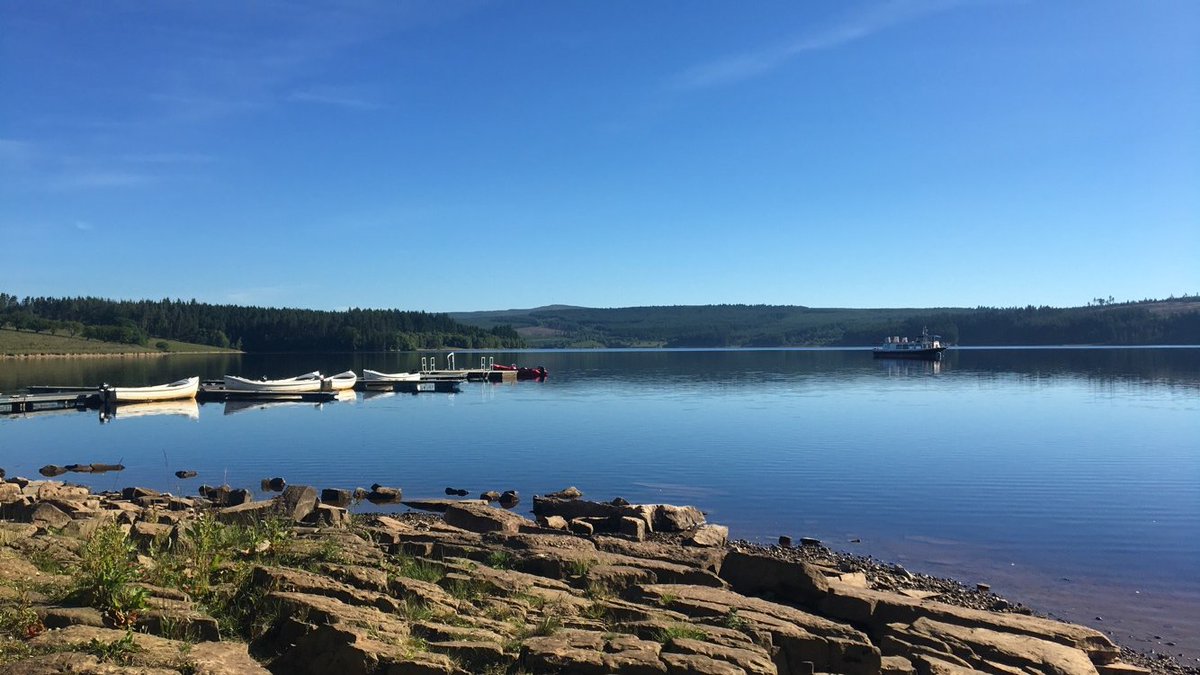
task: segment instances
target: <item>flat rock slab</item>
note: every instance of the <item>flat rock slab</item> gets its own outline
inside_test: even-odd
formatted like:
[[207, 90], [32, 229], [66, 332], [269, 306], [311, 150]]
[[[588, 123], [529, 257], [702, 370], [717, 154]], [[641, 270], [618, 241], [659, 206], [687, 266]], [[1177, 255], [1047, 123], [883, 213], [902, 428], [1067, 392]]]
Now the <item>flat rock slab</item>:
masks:
[[460, 505], [480, 505], [487, 506], [489, 501], [481, 499], [447, 499], [435, 498], [433, 499], [401, 500], [401, 504], [411, 509], [441, 513], [445, 513], [451, 506]]
[[[130, 666], [123, 667], [97, 662], [88, 654], [57, 655], [75, 657], [66, 663], [40, 665], [24, 661], [18, 664], [19, 670], [0, 670], [0, 674], [10, 674], [78, 672], [99, 675], [135, 673], [139, 675], [178, 674], [180, 666], [186, 663], [196, 675], [269, 675], [268, 671], [250, 657], [244, 644], [205, 642], [193, 645], [189, 648], [187, 643], [135, 632], [88, 626], [74, 625], [60, 630], [48, 631], [30, 641], [31, 647], [59, 651], [84, 650], [89, 643], [111, 644], [131, 636], [138, 650], [130, 654]], [[71, 670], [71, 662], [83, 669]], [[58, 666], [58, 670], [36, 668]]]
[[512, 534], [518, 533], [522, 527], [533, 526], [533, 522], [517, 514], [507, 511], [480, 504], [453, 504], [446, 509], [445, 518], [447, 524], [473, 532], [500, 532]]

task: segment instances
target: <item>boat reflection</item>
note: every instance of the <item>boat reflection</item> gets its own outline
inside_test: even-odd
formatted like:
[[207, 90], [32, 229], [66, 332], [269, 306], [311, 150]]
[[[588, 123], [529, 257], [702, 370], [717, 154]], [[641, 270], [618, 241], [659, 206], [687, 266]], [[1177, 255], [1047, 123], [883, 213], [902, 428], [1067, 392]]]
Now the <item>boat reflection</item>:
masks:
[[927, 360], [921, 359], [879, 359], [874, 362], [879, 365], [881, 371], [889, 376], [903, 377], [927, 375], [937, 375], [942, 372], [943, 362], [940, 358]]
[[181, 399], [177, 400], [120, 404], [101, 408], [99, 415], [101, 423], [106, 423], [115, 419], [124, 419], [147, 416], [160, 415], [170, 415], [183, 416], [193, 420], [199, 420], [199, 407], [195, 399]]
[[302, 401], [273, 401], [251, 400], [228, 400], [224, 402], [224, 409], [223, 414], [227, 416], [253, 410], [260, 410], [276, 408], [293, 407], [307, 407], [316, 409], [320, 409], [322, 404]]

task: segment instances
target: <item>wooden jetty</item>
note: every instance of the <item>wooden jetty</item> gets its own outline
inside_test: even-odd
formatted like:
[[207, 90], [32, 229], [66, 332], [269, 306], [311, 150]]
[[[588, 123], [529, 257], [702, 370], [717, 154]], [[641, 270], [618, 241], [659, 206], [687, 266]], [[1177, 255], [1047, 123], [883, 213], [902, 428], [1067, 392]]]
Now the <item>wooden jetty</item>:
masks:
[[408, 393], [456, 393], [461, 391], [461, 379], [431, 379], [427, 380], [407, 381], [393, 383], [393, 391]]
[[98, 407], [99, 397], [95, 388], [90, 388], [87, 393], [81, 392], [58, 392], [5, 395], [0, 395], [0, 414], [12, 414], [69, 409], [83, 410], [89, 407]]
[[501, 382], [517, 382], [517, 371], [502, 371], [486, 369], [465, 369], [463, 370], [443, 370], [425, 371], [421, 373], [422, 380], [454, 379], [472, 381]]

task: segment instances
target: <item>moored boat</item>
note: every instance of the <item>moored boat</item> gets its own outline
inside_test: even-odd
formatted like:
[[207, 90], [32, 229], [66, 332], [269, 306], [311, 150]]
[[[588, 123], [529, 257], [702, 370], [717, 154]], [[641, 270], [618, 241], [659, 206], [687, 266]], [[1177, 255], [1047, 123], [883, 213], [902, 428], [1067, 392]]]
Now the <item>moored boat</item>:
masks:
[[923, 329], [920, 337], [911, 339], [907, 337], [891, 336], [886, 338], [884, 342], [873, 350], [873, 357], [878, 358], [940, 359], [947, 346], [940, 342], [940, 336], [929, 334], [927, 329]]
[[100, 397], [106, 403], [162, 401], [180, 399], [194, 398], [198, 390], [200, 377], [184, 378], [168, 384], [140, 387], [113, 387], [106, 384], [100, 388]]
[[529, 379], [543, 379], [548, 376], [548, 372], [542, 365], [535, 368], [526, 367], [522, 367], [515, 365], [510, 365], [492, 364], [492, 370], [499, 371], [516, 371], [518, 380]]
[[294, 377], [274, 380], [253, 380], [229, 375], [223, 376], [225, 389], [237, 391], [273, 392], [288, 392], [295, 393], [321, 391], [323, 379], [318, 370]]
[[385, 373], [368, 369], [363, 369], [363, 380], [364, 384], [379, 383], [388, 383], [408, 381], [416, 381], [421, 379], [421, 373], [412, 373], [408, 372], [398, 373]]
[[358, 381], [357, 374], [352, 371], [346, 371], [341, 373], [327, 377], [322, 378], [322, 390], [333, 391], [340, 391], [352, 389]]

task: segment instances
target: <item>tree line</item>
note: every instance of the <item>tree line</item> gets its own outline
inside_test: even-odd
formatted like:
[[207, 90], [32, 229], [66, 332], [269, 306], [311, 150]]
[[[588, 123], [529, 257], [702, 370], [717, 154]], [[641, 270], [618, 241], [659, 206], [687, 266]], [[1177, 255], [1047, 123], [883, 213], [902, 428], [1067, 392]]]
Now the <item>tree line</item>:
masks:
[[497, 312], [492, 320], [486, 311], [454, 316], [483, 327], [501, 319], [516, 327], [536, 347], [594, 346], [599, 347], [628, 347], [651, 346], [704, 348], [737, 347], [855, 346], [875, 345], [888, 335], [916, 337], [926, 328], [952, 344], [1001, 346], [1075, 344], [1111, 345], [1200, 344], [1200, 296], [1186, 296], [1165, 301], [1115, 302], [1108, 298], [1085, 307], [1058, 308], [1045, 306], [908, 309], [858, 309], [760, 305], [719, 305], [611, 308], [554, 307], [533, 309], [521, 314], [511, 311]]
[[444, 314], [415, 311], [364, 309], [333, 311], [209, 304], [190, 300], [114, 300], [91, 297], [56, 298], [32, 297], [21, 298], [0, 292], [0, 325], [25, 330], [62, 332], [83, 338], [144, 345], [153, 337], [256, 352], [327, 351], [409, 351], [423, 349], [460, 348], [502, 349], [524, 347], [525, 343], [511, 326], [498, 325], [486, 329], [463, 324]]

